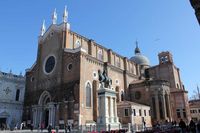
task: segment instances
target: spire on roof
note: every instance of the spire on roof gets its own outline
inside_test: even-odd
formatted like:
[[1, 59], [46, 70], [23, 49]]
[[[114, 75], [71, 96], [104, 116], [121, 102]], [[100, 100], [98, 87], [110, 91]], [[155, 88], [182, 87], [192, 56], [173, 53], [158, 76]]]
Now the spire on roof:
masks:
[[67, 7], [66, 5], [64, 10], [63, 17], [63, 22], [66, 23], [67, 23], [68, 19], [68, 14]]
[[57, 23], [57, 18], [56, 7], [55, 9], [52, 16], [52, 23], [55, 24]]
[[46, 30], [45, 21], [44, 19], [43, 21], [43, 25], [42, 23], [41, 31], [40, 35], [43, 36]]
[[139, 48], [138, 45], [138, 41], [136, 39], [135, 45], [136, 43], [135, 54], [141, 53]]

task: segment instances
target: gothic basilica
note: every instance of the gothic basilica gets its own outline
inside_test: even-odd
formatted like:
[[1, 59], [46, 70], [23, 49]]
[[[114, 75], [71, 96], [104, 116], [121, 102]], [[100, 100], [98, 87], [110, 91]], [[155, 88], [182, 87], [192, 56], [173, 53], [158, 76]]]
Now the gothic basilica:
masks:
[[[180, 119], [189, 120], [190, 116], [187, 92], [181, 80], [179, 69], [175, 66], [171, 52], [162, 52], [158, 54], [159, 64], [151, 67], [148, 58], [143, 55], [137, 45], [135, 49], [135, 55], [129, 59], [99, 44], [93, 40], [85, 37], [71, 30], [68, 20], [68, 13], [66, 7], [63, 14], [63, 21], [61, 24], [57, 24], [57, 14], [55, 10], [52, 16], [52, 23], [46, 31], [45, 21], [41, 29], [41, 33], [38, 40], [38, 48], [36, 61], [30, 68], [26, 70], [26, 87], [23, 120], [34, 125], [36, 127], [43, 121], [46, 127], [51, 123], [53, 127], [71, 122], [75, 126], [84, 125], [88, 123], [96, 123], [99, 115], [98, 107], [99, 105], [98, 96], [97, 92], [100, 86], [98, 78], [98, 70], [107, 69], [107, 74], [112, 80], [111, 89], [116, 92], [116, 98], [106, 100], [107, 101], [118, 106], [129, 104], [140, 105], [143, 107], [149, 107], [149, 110], [139, 111], [139, 113], [134, 113], [134, 115], [147, 116], [146, 111], [148, 111], [152, 124], [156, 121], [174, 120], [179, 121]], [[127, 117], [134, 111], [125, 109], [125, 114]], [[120, 109], [117, 113], [112, 114], [113, 112], [109, 113], [109, 115], [118, 115], [122, 113]], [[119, 122], [126, 123], [125, 119], [119, 117]]]

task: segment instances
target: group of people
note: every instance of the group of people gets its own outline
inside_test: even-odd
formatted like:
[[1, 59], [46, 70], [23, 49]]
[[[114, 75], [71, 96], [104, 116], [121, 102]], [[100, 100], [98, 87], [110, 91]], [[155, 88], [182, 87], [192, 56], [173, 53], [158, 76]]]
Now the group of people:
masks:
[[193, 133], [200, 133], [200, 119], [197, 123], [197, 125], [192, 119], [189, 124], [190, 125], [186, 125], [186, 123], [181, 119], [179, 123], [179, 127], [181, 128], [182, 133], [190, 132]]
[[[73, 124], [66, 124], [65, 129], [65, 133], [67, 133], [71, 132], [72, 128], [73, 128]], [[39, 133], [39, 129], [42, 133], [45, 128], [45, 125], [42, 121], [42, 123], [38, 125], [38, 131]], [[46, 128], [48, 131], [48, 133], [52, 133], [52, 130], [53, 128], [51, 124], [49, 124]], [[56, 130], [58, 130], [57, 128]]]
[[179, 127], [181, 129], [181, 133], [200, 133], [200, 120], [197, 122], [196, 123], [192, 120], [188, 123], [190, 124], [185, 124], [187, 123], [182, 120], [184, 119], [180, 119], [180, 121], [178, 124], [176, 121], [168, 122], [167, 120], [163, 123], [161, 124], [157, 121], [154, 125], [154, 129], [159, 129], [163, 130], [168, 129], [177, 129]]
[[6, 130], [7, 128], [6, 124], [2, 123], [0, 125], [0, 130]]

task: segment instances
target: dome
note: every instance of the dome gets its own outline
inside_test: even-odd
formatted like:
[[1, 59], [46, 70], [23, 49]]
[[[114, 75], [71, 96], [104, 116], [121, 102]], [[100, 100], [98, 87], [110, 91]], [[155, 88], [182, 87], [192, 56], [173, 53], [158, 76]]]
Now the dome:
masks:
[[134, 54], [136, 55], [130, 58], [132, 59], [129, 59], [137, 64], [142, 65], [150, 66], [150, 62], [148, 58], [145, 56], [139, 53], [136, 53], [138, 54]]
[[150, 62], [148, 58], [146, 56], [142, 55], [138, 46], [138, 42], [136, 41], [135, 55], [136, 56], [131, 57], [130, 60], [136, 63], [136, 64], [150, 66]]

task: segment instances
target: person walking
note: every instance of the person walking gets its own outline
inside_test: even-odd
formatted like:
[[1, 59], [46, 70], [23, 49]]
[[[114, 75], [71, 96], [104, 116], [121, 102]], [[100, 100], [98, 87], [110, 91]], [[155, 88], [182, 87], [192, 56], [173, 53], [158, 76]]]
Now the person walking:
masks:
[[189, 124], [189, 128], [192, 133], [196, 133], [196, 126], [194, 121], [192, 119]]
[[147, 130], [145, 119], [143, 122], [144, 130]]
[[30, 129], [32, 133], [33, 131], [33, 124], [30, 124]]
[[68, 131], [71, 132], [71, 126], [69, 122], [68, 127]]
[[44, 122], [42, 122], [40, 126], [41, 126], [41, 132], [43, 132], [44, 126], [45, 128]]
[[52, 129], [52, 125], [50, 124], [49, 123], [48, 129], [48, 133], [51, 133]]
[[68, 124], [66, 124], [65, 127], [65, 133], [68, 133]]
[[181, 132], [184, 133], [186, 133], [186, 123], [181, 119], [179, 123], [179, 127], [181, 128]]
[[197, 124], [197, 129], [198, 133], [200, 133], [200, 119]]

